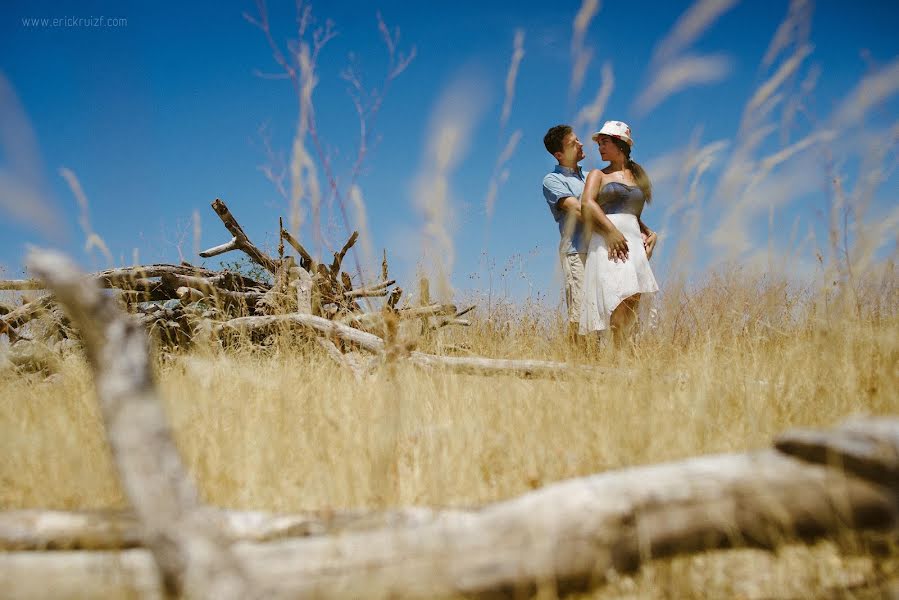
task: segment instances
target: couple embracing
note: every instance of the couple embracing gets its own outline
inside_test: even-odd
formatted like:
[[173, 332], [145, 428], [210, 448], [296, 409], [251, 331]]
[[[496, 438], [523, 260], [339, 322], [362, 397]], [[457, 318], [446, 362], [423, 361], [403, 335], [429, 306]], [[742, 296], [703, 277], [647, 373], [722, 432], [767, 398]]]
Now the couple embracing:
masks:
[[592, 137], [603, 160], [609, 162], [608, 166], [585, 173], [578, 163], [585, 158], [583, 145], [569, 125], [558, 125], [549, 129], [544, 138], [545, 149], [558, 161], [558, 166], [543, 179], [543, 193], [561, 233], [560, 256], [564, 276], [570, 335], [585, 335], [594, 331], [611, 330], [617, 346], [630, 339], [634, 328], [641, 294], [659, 291], [649, 263], [657, 237], [641, 220], [643, 205], [651, 200], [652, 190], [650, 180], [641, 166], [630, 158], [633, 141], [630, 128], [622, 121], [608, 121]]

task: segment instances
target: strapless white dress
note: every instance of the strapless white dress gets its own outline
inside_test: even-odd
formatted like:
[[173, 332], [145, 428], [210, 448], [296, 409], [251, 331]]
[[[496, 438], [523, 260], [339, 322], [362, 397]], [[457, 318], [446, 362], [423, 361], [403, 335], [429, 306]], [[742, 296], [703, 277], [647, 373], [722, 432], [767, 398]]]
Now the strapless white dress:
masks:
[[579, 328], [581, 334], [608, 329], [612, 312], [624, 300], [636, 294], [654, 293], [659, 289], [649, 264], [640, 232], [637, 217], [632, 214], [623, 213], [606, 215], [626, 238], [629, 249], [629, 256], [626, 262], [613, 262], [608, 257], [608, 247], [603, 236], [594, 231], [589, 244], [584, 270], [583, 289], [584, 293]]

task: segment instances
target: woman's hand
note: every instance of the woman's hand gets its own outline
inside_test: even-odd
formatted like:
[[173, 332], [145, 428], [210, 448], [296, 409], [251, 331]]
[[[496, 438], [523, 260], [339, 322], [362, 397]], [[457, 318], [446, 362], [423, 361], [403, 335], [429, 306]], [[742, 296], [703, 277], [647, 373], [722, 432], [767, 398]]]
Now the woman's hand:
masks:
[[608, 258], [614, 262], [618, 262], [619, 258], [623, 263], [628, 259], [629, 253], [628, 245], [626, 239], [618, 229], [614, 227], [604, 235], [608, 248]]
[[656, 232], [652, 231], [647, 235], [643, 235], [644, 246], [646, 253], [648, 259], [651, 258], [658, 238]]

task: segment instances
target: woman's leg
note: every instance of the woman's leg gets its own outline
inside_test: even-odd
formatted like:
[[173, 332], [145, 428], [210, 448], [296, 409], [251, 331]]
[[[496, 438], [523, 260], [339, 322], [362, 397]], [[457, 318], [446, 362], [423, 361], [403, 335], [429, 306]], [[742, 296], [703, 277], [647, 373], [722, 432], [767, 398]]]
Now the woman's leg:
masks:
[[610, 317], [610, 325], [613, 335], [615, 346], [620, 348], [626, 343], [632, 341], [636, 319], [640, 298], [640, 294], [635, 294], [621, 302], [615, 309]]

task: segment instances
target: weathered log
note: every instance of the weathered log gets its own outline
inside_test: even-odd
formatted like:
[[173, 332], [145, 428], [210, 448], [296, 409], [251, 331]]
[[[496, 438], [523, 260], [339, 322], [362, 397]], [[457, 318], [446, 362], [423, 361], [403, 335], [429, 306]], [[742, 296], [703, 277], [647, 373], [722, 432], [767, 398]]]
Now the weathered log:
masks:
[[349, 370], [357, 382], [362, 381], [366, 371], [358, 360], [349, 359], [349, 355], [342, 353], [330, 339], [319, 337], [315, 340], [337, 364]]
[[447, 326], [460, 326], [467, 327], [471, 325], [471, 321], [467, 319], [445, 318], [440, 320], [435, 324], [431, 325], [430, 329], [433, 331], [440, 329]]
[[[193, 288], [204, 292], [208, 295], [222, 292], [243, 293], [255, 293], [261, 297], [261, 291], [269, 286], [263, 286], [257, 282], [237, 276], [229, 272], [224, 272], [208, 277], [201, 277], [171, 273], [163, 274], [160, 279], [162, 283], [173, 289], [184, 286]], [[246, 281], [253, 282], [254, 286], [259, 286], [255, 290], [247, 288]]]
[[189, 478], [170, 433], [152, 378], [147, 337], [135, 320], [123, 318], [110, 297], [103, 295], [96, 283], [81, 275], [75, 265], [62, 255], [46, 252], [32, 254], [28, 262], [30, 267], [53, 291], [81, 333], [89, 363], [92, 370], [113, 456], [124, 488], [141, 522], [145, 540], [161, 572], [166, 590], [173, 595], [185, 593], [191, 596], [239, 598], [248, 597], [246, 576], [200, 508], [197, 489]]
[[405, 308], [401, 309], [396, 312], [397, 317], [401, 319], [406, 319], [436, 316], [441, 315], [450, 315], [457, 312], [457, 307], [452, 304], [441, 304], [430, 304], [419, 306]]
[[[140, 521], [132, 511], [118, 510], [63, 511], [25, 509], [0, 512], [0, 551], [53, 550], [119, 550], [141, 547], [143, 543]], [[415, 507], [384, 511], [352, 510], [335, 511], [326, 510], [292, 514], [276, 514], [259, 511], [236, 511], [205, 507], [203, 511], [220, 533], [231, 542], [242, 541], [264, 542], [291, 537], [302, 537], [328, 535], [398, 526], [416, 526], [431, 522], [444, 511]]]
[[472, 305], [457, 312], [451, 317], [441, 319], [435, 324], [430, 327], [433, 331], [449, 325], [470, 326], [471, 322], [466, 319], [461, 319], [461, 317], [471, 311], [477, 306]]
[[[580, 365], [551, 361], [439, 356], [413, 350], [407, 354], [410, 362], [418, 366], [447, 369], [453, 372], [474, 375], [505, 375], [532, 378], [554, 378], [575, 375], [593, 377], [614, 374], [618, 376], [632, 376], [631, 370], [613, 369], [591, 365]], [[385, 353], [386, 347], [384, 340], [377, 336], [342, 323], [315, 316], [295, 314], [241, 317], [209, 325], [214, 332], [221, 332], [227, 329], [243, 332], [295, 325], [307, 328], [329, 336], [335, 336], [355, 344], [368, 351], [380, 354]]]
[[286, 230], [282, 226], [280, 233], [280, 238], [288, 242], [300, 256], [301, 260], [299, 266], [304, 269], [310, 272], [315, 271], [315, 264], [316, 262], [304, 247]]
[[387, 308], [394, 311], [396, 310], [396, 306], [398, 303], [403, 293], [403, 289], [400, 287], [395, 287], [388, 296], [386, 303]]
[[223, 201], [216, 199], [211, 206], [233, 237], [231, 241], [199, 253], [201, 257], [208, 258], [233, 250], [240, 250], [247, 254], [252, 260], [273, 274], [277, 272], [278, 262], [257, 248], [248, 238], [242, 228], [233, 216]]
[[313, 281], [312, 277], [308, 271], [301, 267], [297, 267], [291, 270], [291, 281], [290, 285], [295, 288], [297, 301], [297, 312], [303, 314], [313, 314]]
[[0, 291], [16, 291], [37, 290], [41, 290], [45, 289], [44, 285], [40, 282], [35, 280], [0, 280]]
[[888, 420], [864, 418], [856, 418], [845, 421], [836, 430], [828, 431], [796, 429], [785, 432], [775, 440], [775, 447], [782, 452], [810, 462], [831, 465], [891, 487], [899, 495], [899, 437], [890, 434], [895, 424]]
[[[708, 456], [652, 466], [631, 468], [553, 484], [517, 498], [470, 511], [439, 513], [426, 523], [263, 543], [240, 543], [233, 547], [266, 598], [435, 598], [455, 595], [486, 596], [523, 594], [542, 583], [554, 583], [560, 592], [602, 584], [609, 571], [632, 572], [649, 560], [710, 549], [748, 547], [771, 549], [799, 540], [810, 541], [849, 531], [893, 530], [899, 521], [897, 496], [883, 485], [826, 465], [808, 463], [773, 449], [746, 453]], [[43, 591], [78, 580], [97, 596], [152, 580], [153, 561], [121, 563], [118, 555], [79, 552], [77, 562], [66, 553], [55, 553], [56, 560], [34, 553], [0, 554], [0, 586], [14, 582], [22, 589]], [[899, 419], [880, 420], [877, 438], [899, 444]]]
[[383, 327], [388, 314], [393, 319], [403, 320], [412, 319], [426, 319], [433, 316], [454, 314], [457, 310], [455, 305], [447, 304], [433, 304], [424, 306], [409, 307], [397, 310], [383, 311], [375, 311], [364, 313], [351, 313], [340, 319], [341, 322], [352, 326], [375, 329]]
[[159, 285], [150, 291], [124, 289], [120, 290], [119, 297], [128, 305], [139, 302], [161, 302], [178, 298], [175, 290], [171, 290], [165, 286]]
[[20, 327], [37, 316], [55, 302], [55, 298], [50, 294], [45, 294], [36, 299], [16, 308], [0, 318], [0, 324], [16, 329]]
[[234, 291], [220, 287], [212, 280], [205, 278], [186, 276], [174, 274], [164, 274], [161, 278], [161, 283], [170, 289], [175, 290], [184, 303], [185, 299], [178, 290], [182, 289], [194, 291], [185, 292], [189, 303], [209, 297], [216, 302], [220, 302], [225, 306], [234, 306], [243, 307], [252, 306], [263, 297], [263, 293], [252, 291]]
[[127, 289], [135, 289], [127, 284], [131, 282], [142, 279], [146, 280], [160, 277], [165, 274], [173, 274], [206, 277], [215, 275], [215, 272], [204, 268], [186, 264], [179, 265], [163, 264], [151, 264], [105, 270], [95, 274], [94, 277], [99, 280], [103, 287], [117, 287]]
[[343, 259], [350, 248], [354, 245], [357, 240], [359, 235], [358, 231], [353, 231], [344, 246], [338, 252], [334, 253], [334, 257], [330, 269], [331, 275], [334, 279], [337, 277], [340, 271]]
[[162, 285], [160, 281], [150, 278], [137, 277], [125, 280], [125, 279], [117, 281], [115, 285], [110, 285], [109, 287], [122, 290], [135, 291], [139, 291], [151, 293], [159, 289]]
[[389, 292], [387, 289], [390, 286], [395, 284], [396, 280], [389, 280], [385, 281], [382, 281], [367, 287], [343, 292], [345, 298], [379, 297], [387, 296]]
[[15, 329], [8, 325], [0, 319], [0, 335], [7, 335], [10, 343], [14, 343], [22, 339], [31, 339], [22, 335]]

